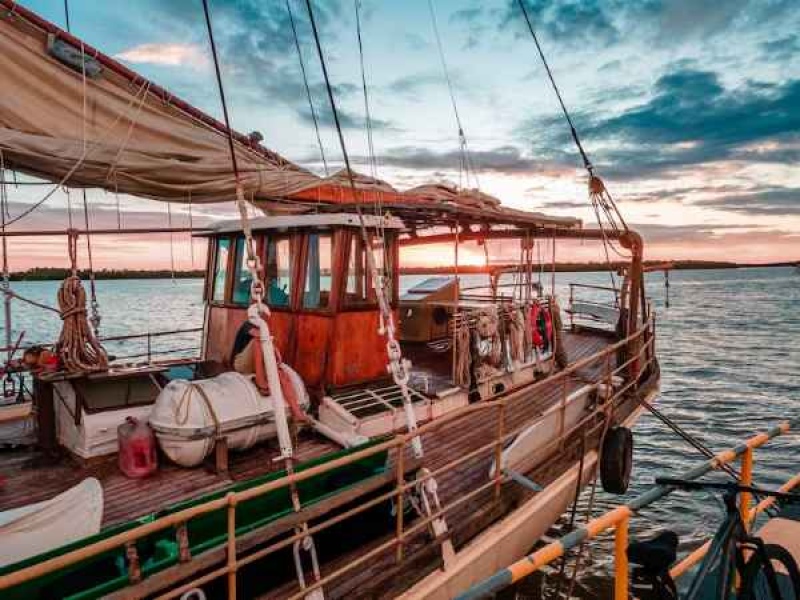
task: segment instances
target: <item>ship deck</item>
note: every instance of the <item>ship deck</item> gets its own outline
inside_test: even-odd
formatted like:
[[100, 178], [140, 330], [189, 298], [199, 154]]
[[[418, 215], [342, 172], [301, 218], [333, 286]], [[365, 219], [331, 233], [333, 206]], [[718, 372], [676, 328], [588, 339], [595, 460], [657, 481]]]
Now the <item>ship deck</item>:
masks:
[[[90, 476], [100, 479], [104, 492], [104, 526], [118, 524], [162, 509], [170, 505], [222, 489], [232, 484], [270, 473], [281, 468], [274, 445], [264, 444], [243, 453], [230, 452], [229, 471], [224, 477], [204, 468], [185, 469], [163, 462], [155, 476], [140, 480], [125, 478], [112, 459], [86, 466], [64, 458], [54, 462], [32, 451], [8, 451], [0, 453], [0, 472], [6, 481], [0, 489], [0, 511], [48, 499]], [[529, 496], [530, 492], [513, 483], [505, 483], [499, 497], [491, 487], [470, 496], [470, 491], [485, 485], [492, 460], [484, 452], [436, 475], [440, 500], [445, 505], [463, 499], [447, 516], [452, 543], [458, 549]], [[439, 551], [424, 529], [406, 540], [404, 560], [397, 562], [395, 548], [377, 554], [369, 566], [353, 571], [325, 589], [329, 597], [367, 597], [379, 590], [398, 592], [440, 565]], [[470, 412], [423, 436], [425, 451], [424, 466], [433, 472], [497, 438], [497, 419]], [[505, 421], [509, 426], [529, 424], [571, 392], [603, 377], [604, 366], [592, 363], [549, 385], [546, 379], [538, 384], [536, 392], [506, 405]], [[551, 455], [527, 473], [538, 483], [546, 486], [577, 460], [579, 448], [575, 431]], [[613, 338], [596, 332], [579, 331], [565, 334], [562, 338], [571, 364], [597, 354], [614, 342]], [[393, 534], [384, 530], [358, 542], [358, 546], [336, 556], [328, 555], [323, 566], [323, 574], [331, 572], [391, 539]], [[335, 444], [309, 431], [298, 435], [297, 454], [300, 461], [310, 460], [339, 449]], [[298, 592], [297, 583], [288, 577], [284, 584], [273, 589], [267, 597], [283, 597]], [[596, 444], [600, 432], [594, 424], [583, 443]], [[414, 463], [407, 448], [407, 468]], [[390, 463], [396, 464], [397, 456], [390, 452]]]
[[[5, 481], [0, 490], [0, 511], [18, 507], [48, 499], [75, 485], [87, 477], [95, 477], [101, 482], [104, 492], [104, 527], [145, 515], [173, 504], [225, 488], [233, 483], [247, 480], [281, 469], [281, 463], [273, 461], [278, 452], [274, 445], [265, 444], [244, 452], [230, 452], [229, 471], [225, 476], [215, 473], [209, 468], [185, 469], [162, 460], [157, 474], [145, 479], [129, 479], [120, 472], [113, 458], [85, 465], [67, 458], [53, 459], [31, 450], [0, 450], [0, 473]], [[610, 339], [597, 333], [565, 333], [564, 342], [571, 363], [594, 354], [610, 343]], [[310, 432], [301, 432], [298, 439], [297, 456], [300, 461], [310, 460], [340, 449], [335, 443]], [[534, 412], [548, 406], [561, 391], [561, 386], [551, 394], [543, 394], [516, 417], [525, 420]], [[446, 461], [450, 447], [439, 441], [438, 436], [432, 436], [425, 443], [434, 467], [439, 456]], [[588, 371], [572, 377], [569, 384], [572, 390], [592, 378], [593, 374]], [[454, 474], [452, 487], [445, 480], [440, 484], [446, 491], [458, 489], [457, 481], [463, 481], [460, 474]], [[470, 472], [469, 464], [459, 471]], [[479, 434], [479, 430], [475, 430], [470, 437]], [[472, 443], [465, 439], [464, 444]]]

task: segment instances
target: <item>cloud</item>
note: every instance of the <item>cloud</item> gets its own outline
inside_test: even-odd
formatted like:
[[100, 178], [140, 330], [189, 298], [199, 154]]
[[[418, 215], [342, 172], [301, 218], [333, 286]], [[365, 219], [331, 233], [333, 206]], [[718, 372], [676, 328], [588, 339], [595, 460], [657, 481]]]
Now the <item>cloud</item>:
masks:
[[[337, 100], [337, 112], [340, 124], [343, 129], [364, 129], [366, 126], [366, 119], [364, 115], [358, 114], [341, 108]], [[324, 127], [335, 127], [335, 122], [332, 111], [327, 103], [321, 106], [315, 105], [316, 116], [319, 126]], [[372, 117], [370, 121], [373, 130], [398, 131], [399, 129], [389, 121]], [[312, 115], [310, 107], [306, 106], [301, 108], [297, 109], [297, 114], [303, 123], [313, 125], [314, 121], [314, 115]]]
[[694, 203], [705, 207], [751, 215], [795, 215], [800, 216], [800, 187], [782, 187], [774, 186], [743, 194], [722, 195], [716, 198], [698, 201]]
[[[689, 166], [725, 160], [745, 160], [788, 164], [800, 156], [800, 110], [800, 79], [788, 80], [780, 84], [749, 80], [734, 88], [726, 88], [714, 71], [697, 68], [690, 63], [680, 62], [669, 66], [654, 84], [647, 99], [615, 115], [608, 116], [598, 111], [574, 112], [573, 119], [590, 156], [606, 175], [622, 179], [636, 179], [679, 171]], [[555, 157], [566, 152], [572, 152], [572, 141], [560, 115], [528, 120], [519, 129], [526, 139], [537, 139], [536, 155]]]
[[[620, 32], [613, 19], [614, 10], [610, 5], [606, 6], [596, 0], [524, 0], [527, 12], [535, 30], [551, 38], [557, 39], [566, 45], [576, 46], [586, 43], [593, 45], [608, 45], [618, 40], [620, 36]], [[502, 30], [511, 30], [519, 37], [528, 37], [529, 33], [518, 0], [507, 0], [499, 14], [498, 27]]]
[[774, 40], [769, 40], [761, 43], [760, 48], [769, 60], [785, 61], [800, 56], [800, 35], [792, 34], [785, 37]]
[[178, 66], [194, 68], [206, 68], [209, 63], [208, 51], [195, 44], [185, 44], [173, 43], [167, 44], [149, 43], [136, 46], [115, 55], [116, 59], [136, 64], [148, 64], [168, 66]]
[[[487, 171], [511, 175], [518, 174], [551, 174], [562, 173], [561, 166], [547, 161], [541, 161], [525, 154], [516, 146], [506, 145], [484, 150], [474, 150], [470, 152], [471, 161], [479, 172]], [[382, 165], [413, 169], [458, 169], [460, 161], [460, 152], [456, 150], [435, 151], [428, 148], [413, 146], [404, 146], [388, 149], [382, 154], [380, 161]]]
[[641, 234], [647, 242], [654, 243], [666, 242], [686, 244], [701, 241], [710, 241], [721, 236], [739, 232], [752, 231], [753, 227], [749, 225], [722, 223], [693, 223], [678, 225], [664, 225], [652, 223], [632, 223], [631, 228]]
[[[443, 90], [446, 83], [445, 79], [441, 72], [418, 73], [420, 72], [399, 77], [389, 83], [386, 87], [387, 92], [395, 96], [403, 96], [405, 99], [414, 101], [423, 99], [423, 92], [431, 87], [440, 86]], [[460, 87], [460, 77], [454, 73], [450, 73], [451, 80], [456, 87]]]
[[[215, 0], [211, 5], [214, 32], [227, 90], [232, 95], [234, 90], [238, 98], [253, 106], [261, 107], [266, 99], [287, 109], [303, 123], [310, 123], [310, 116], [289, 13], [285, 2], [265, 2], [258, 0]], [[160, 35], [179, 32], [181, 36], [195, 38], [201, 55], [210, 57], [202, 12], [194, 0], [172, 0], [168, 2], [149, 0], [152, 13], [158, 15], [158, 22], [170, 23]], [[326, 123], [332, 121], [329, 111], [327, 96], [307, 13], [302, 2], [292, 2], [292, 13], [305, 65], [312, 97], [318, 113]], [[336, 63], [337, 59], [334, 49], [338, 34], [352, 7], [341, 0], [317, 0], [313, 3], [315, 18], [329, 66]], [[344, 116], [342, 120], [350, 126], [360, 121], [352, 115], [347, 115], [347, 103], [361, 87], [333, 78], [334, 94]], [[168, 59], [148, 53], [144, 56], [153, 62]], [[377, 121], [376, 127], [385, 127], [386, 121]], [[149, 44], [156, 49], [161, 44]]]

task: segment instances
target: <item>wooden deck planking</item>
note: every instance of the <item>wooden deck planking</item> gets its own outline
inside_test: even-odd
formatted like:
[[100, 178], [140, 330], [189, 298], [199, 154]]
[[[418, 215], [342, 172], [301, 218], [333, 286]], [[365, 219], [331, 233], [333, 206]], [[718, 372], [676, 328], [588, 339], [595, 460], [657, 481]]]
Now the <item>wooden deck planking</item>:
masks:
[[[229, 475], [225, 476], [217, 475], [205, 466], [188, 469], [170, 463], [162, 458], [158, 471], [150, 477], [142, 479], [129, 479], [120, 472], [115, 459], [103, 460], [86, 468], [67, 458], [46, 466], [41, 464], [45, 457], [37, 453], [23, 452], [0, 455], [0, 473], [7, 480], [0, 490], [0, 511], [50, 499], [88, 477], [96, 477], [102, 484], [104, 495], [104, 507], [103, 526], [113, 525], [146, 515], [182, 501], [198, 497], [224, 488], [238, 481], [244, 481], [282, 469], [284, 464], [273, 459], [279, 454], [272, 444], [264, 444], [244, 452], [231, 452], [229, 456]], [[310, 433], [301, 433], [297, 456], [300, 461], [309, 460], [339, 449], [338, 445]]]
[[[274, 461], [277, 451], [274, 445], [262, 445], [242, 453], [231, 452], [229, 477], [221, 477], [203, 468], [183, 469], [163, 462], [158, 475], [144, 480], [129, 480], [119, 472], [113, 460], [87, 469], [66, 460], [47, 467], [32, 466], [29, 457], [0, 455], [0, 472], [8, 481], [0, 491], [0, 511], [49, 498], [88, 476], [95, 476], [102, 481], [106, 497], [104, 526], [141, 516], [175, 503], [223, 488], [235, 481], [242, 481], [281, 469], [282, 465]], [[433, 471], [474, 449], [494, 441], [497, 431], [497, 415], [491, 410], [450, 421], [441, 428], [422, 437], [426, 452], [424, 464]], [[448, 515], [453, 540], [458, 547], [502, 515], [511, 506], [530, 494], [515, 483], [503, 485], [501, 498], [497, 501], [492, 487], [463, 504]], [[371, 597], [398, 572], [394, 547], [362, 569], [352, 572], [326, 589], [330, 597]], [[487, 481], [495, 451], [491, 449], [437, 476], [442, 503], [451, 502]], [[559, 401], [563, 393], [562, 383], [551, 386], [543, 383], [532, 396], [523, 396], [506, 405], [505, 431], [533, 422], [547, 407]], [[599, 351], [611, 343], [608, 338], [594, 335], [565, 333], [564, 341], [571, 364]], [[297, 459], [307, 460], [339, 449], [335, 444], [307, 432], [298, 436]], [[556, 478], [575, 458], [572, 452], [554, 452], [557, 460], [548, 460], [531, 475], [536, 481], [545, 485]], [[402, 584], [392, 583], [397, 590], [410, 586], [435, 567], [437, 560], [436, 553], [423, 564], [409, 571], [408, 559], [403, 564]], [[603, 374], [599, 368], [587, 368], [577, 377], [567, 377], [566, 384], [567, 394]], [[356, 557], [351, 553], [323, 565], [323, 573], [328, 573]], [[408, 555], [413, 555], [415, 547], [424, 547], [427, 533], [423, 532], [408, 541]], [[268, 597], [276, 597], [297, 589], [295, 584], [288, 584]], [[361, 554], [391, 537], [386, 535], [357, 551]], [[390, 456], [390, 465], [394, 465], [394, 456]]]
[[[413, 565], [407, 559], [397, 566], [394, 548], [390, 548], [361, 568], [352, 571], [325, 587], [327, 598], [375, 598], [398, 594], [411, 586], [440, 565], [438, 551], [432, 551], [428, 542], [428, 561]], [[495, 439], [497, 428], [496, 415], [486, 412], [480, 419], [474, 414], [451, 421], [437, 432], [424, 435], [425, 466], [433, 470]], [[508, 508], [531, 497], [533, 493], [512, 482], [503, 485], [501, 497], [496, 501], [493, 488], [487, 489], [449, 513], [447, 518], [452, 538], [457, 548], [466, 543], [480, 531], [502, 516]], [[528, 475], [546, 487], [578, 460], [582, 448], [587, 451], [598, 446], [603, 427], [603, 422], [597, 422], [587, 430], [585, 444], [581, 443], [582, 432], [575, 432], [564, 443], [563, 448], [556, 448]], [[451, 502], [487, 481], [494, 454], [491, 449], [437, 476], [438, 492], [443, 503]], [[534, 398], [522, 397], [506, 406], [506, 431], [532, 421], [548, 407], [561, 400], [563, 392], [561, 383], [552, 388], [544, 385]], [[566, 337], [570, 362], [576, 362], [601, 350], [609, 344], [609, 339], [577, 334]], [[599, 361], [599, 367], [584, 369], [583, 377], [568, 377], [565, 384], [568, 394], [603, 374], [604, 361]], [[357, 558], [356, 554], [348, 554], [322, 566], [323, 577]], [[299, 587], [294, 583], [288, 583], [261, 598], [281, 598], [299, 592]], [[636, 407], [635, 401], [625, 401], [619, 408], [616, 418], [621, 421]], [[393, 535], [385, 535], [358, 550], [361, 555], [391, 539]], [[413, 548], [420, 545], [427, 534], [421, 533], [410, 542], [406, 555], [413, 554]], [[617, 360], [612, 357], [612, 366]]]

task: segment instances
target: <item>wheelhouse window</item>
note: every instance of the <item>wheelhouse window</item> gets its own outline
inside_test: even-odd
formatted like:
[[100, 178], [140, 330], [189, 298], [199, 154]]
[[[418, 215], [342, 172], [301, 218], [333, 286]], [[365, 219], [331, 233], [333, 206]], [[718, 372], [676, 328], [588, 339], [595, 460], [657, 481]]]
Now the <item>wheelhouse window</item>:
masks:
[[245, 305], [249, 304], [250, 298], [250, 292], [252, 281], [252, 277], [248, 268], [246, 258], [247, 254], [246, 249], [246, 242], [244, 237], [238, 237], [236, 240], [236, 249], [234, 271], [235, 277], [233, 285], [232, 302], [238, 305]]
[[[348, 263], [344, 305], [351, 307], [374, 303], [377, 301], [371, 273], [368, 266], [367, 255], [361, 235], [353, 232], [348, 253]], [[378, 273], [383, 275], [383, 284], [386, 290], [387, 298], [391, 299], [391, 287], [392, 281], [390, 260], [386, 260], [387, 258], [382, 238], [371, 237], [371, 242], [374, 262]]]
[[225, 302], [226, 282], [227, 269], [231, 246], [231, 240], [228, 238], [220, 238], [217, 243], [217, 247], [214, 271], [212, 298], [214, 302], [221, 303]]
[[309, 233], [307, 237], [307, 245], [306, 276], [303, 297], [303, 309], [324, 309], [328, 307], [330, 302], [332, 273], [331, 274], [332, 256], [332, 239], [330, 234]]
[[291, 265], [291, 244], [289, 238], [270, 238], [267, 243], [265, 273], [266, 277], [267, 295], [266, 301], [268, 305], [278, 307], [290, 307], [292, 270]]

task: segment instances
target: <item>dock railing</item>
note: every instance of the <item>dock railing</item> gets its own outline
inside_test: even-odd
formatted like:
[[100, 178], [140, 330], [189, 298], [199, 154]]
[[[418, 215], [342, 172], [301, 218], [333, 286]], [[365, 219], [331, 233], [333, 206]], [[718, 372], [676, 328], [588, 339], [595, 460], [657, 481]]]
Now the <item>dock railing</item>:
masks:
[[[629, 566], [627, 556], [629, 521], [635, 513], [672, 492], [673, 486], [655, 485], [647, 491], [626, 504], [619, 506], [592, 520], [586, 524], [474, 585], [456, 598], [460, 600], [476, 600], [489, 597], [528, 576], [562, 556], [568, 551], [608, 531], [614, 531], [614, 600], [629, 600]], [[681, 479], [695, 479], [740, 458], [740, 484], [752, 485], [754, 450], [772, 439], [789, 432], [789, 422], [783, 422], [770, 430], [757, 434], [736, 447], [723, 451], [696, 467], [679, 475]], [[774, 498], [767, 498], [752, 508], [750, 493], [741, 493], [740, 498], [740, 510], [745, 523], [751, 523], [758, 514], [774, 504]], [[671, 568], [671, 576], [678, 577], [701, 560], [708, 550], [711, 542], [707, 542]], [[781, 491], [789, 491], [800, 483], [800, 473], [782, 486]]]
[[[167, 589], [158, 599], [175, 598], [190, 590], [222, 577], [228, 577], [228, 600], [237, 599], [236, 574], [243, 567], [387, 501], [403, 506], [404, 497], [430, 478], [441, 477], [469, 461], [481, 457], [494, 466], [492, 474], [477, 482], [473, 488], [441, 502], [440, 508], [407, 524], [403, 510], [397, 510], [395, 532], [384, 541], [290, 596], [296, 600], [391, 552], [397, 562], [403, 561], [405, 547], [416, 538], [426, 535], [432, 523], [481, 496], [489, 502], [499, 499], [503, 484], [515, 485], [502, 466], [502, 449], [513, 439], [542, 416], [531, 399], [548, 385], [560, 390], [558, 435], [537, 450], [537, 454], [546, 457], [564, 448], [565, 442], [588, 428], [600, 428], [616, 407], [628, 402], [636, 403], [630, 392], [635, 392], [644, 376], [655, 364], [655, 324], [652, 317], [635, 333], [571, 364], [566, 368], [535, 383], [512, 390], [502, 397], [469, 405], [421, 425], [415, 433], [398, 434], [392, 439], [263, 484], [178, 511], [83, 547], [18, 570], [0, 577], [0, 590], [16, 586], [119, 548], [126, 548], [129, 586], [107, 596], [114, 599], [140, 597], [131, 586], [146, 585], [148, 596]], [[394, 475], [386, 481], [392, 488], [345, 511], [330, 515], [333, 509], [315, 512], [313, 525], [276, 541], [274, 532], [268, 537], [259, 537], [259, 531], [239, 535], [236, 528], [238, 503], [281, 490], [388, 450]], [[407, 479], [406, 471], [413, 439], [425, 436], [476, 413], [483, 413], [482, 423], [492, 423], [491, 433], [484, 444], [434, 468], [417, 470], [413, 478]], [[137, 540], [172, 527], [181, 551], [177, 565], [143, 579], [138, 567]], [[227, 511], [227, 530], [225, 542], [193, 557], [186, 543], [187, 524], [191, 519], [219, 510]], [[601, 387], [607, 395], [590, 407], [577, 422], [567, 424], [566, 414], [569, 395], [577, 385], [600, 391]], [[314, 504], [284, 518], [294, 524], [311, 521]], [[635, 346], [637, 351], [620, 363], [617, 357], [619, 350]], [[585, 373], [589, 368], [596, 371], [594, 384], [585, 384]], [[433, 538], [425, 542], [435, 547], [442, 544], [443, 538]]]

